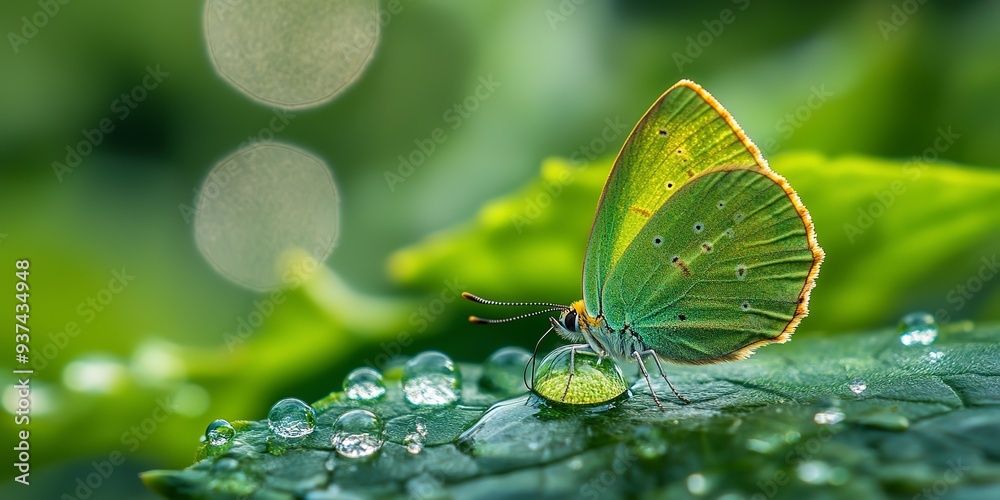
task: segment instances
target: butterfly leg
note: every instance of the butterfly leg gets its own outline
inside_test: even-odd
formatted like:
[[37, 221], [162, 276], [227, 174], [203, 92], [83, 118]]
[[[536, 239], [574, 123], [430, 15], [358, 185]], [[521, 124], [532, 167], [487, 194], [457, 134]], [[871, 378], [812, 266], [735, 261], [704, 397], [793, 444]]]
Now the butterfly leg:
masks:
[[641, 373], [645, 379], [649, 388], [654, 401], [661, 410], [665, 409], [661, 403], [656, 393], [651, 384], [648, 372], [644, 365], [643, 361], [639, 352], [633, 350], [632, 355], [638, 363], [639, 367]]
[[565, 402], [573, 377], [575, 373], [575, 359], [576, 347], [572, 347], [570, 350], [570, 363], [569, 374], [564, 392], [562, 397], [562, 401]]
[[679, 399], [685, 403], [690, 403], [690, 400], [681, 395], [675, 388], [672, 384], [667, 377], [665, 372], [662, 366], [661, 362], [652, 349], [638, 353], [641, 355], [649, 355], [653, 359], [656, 364], [661, 375], [675, 395]]

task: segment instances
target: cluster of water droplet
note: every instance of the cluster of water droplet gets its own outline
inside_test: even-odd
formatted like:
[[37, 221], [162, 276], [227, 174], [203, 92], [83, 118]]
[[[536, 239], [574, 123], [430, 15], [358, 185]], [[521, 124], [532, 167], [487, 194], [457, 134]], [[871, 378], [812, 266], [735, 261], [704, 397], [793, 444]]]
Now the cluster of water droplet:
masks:
[[[906, 314], [900, 320], [898, 330], [900, 343], [905, 347], [918, 346], [927, 346], [933, 344], [937, 338], [939, 331], [939, 326], [931, 314], [919, 311]], [[833, 406], [815, 413], [813, 419], [816, 424], [825, 425], [834, 425], [844, 420], [846, 416], [838, 407]], [[859, 398], [864, 396], [869, 387], [867, 381], [860, 377], [854, 377], [848, 384], [848, 389]], [[936, 363], [944, 358], [944, 353], [940, 351], [929, 351], [921, 358], [932, 364]], [[817, 473], [819, 469], [807, 467], [803, 470], [805, 475], [811, 477], [825, 475]]]
[[[401, 384], [404, 398], [409, 404], [417, 406], [436, 406], [456, 404], [461, 398], [461, 378], [459, 370], [449, 357], [439, 352], [431, 351], [419, 354], [408, 361], [403, 368]], [[380, 450], [386, 440], [386, 428], [381, 418], [368, 409], [352, 409], [339, 416], [333, 425], [330, 443], [338, 455], [348, 458], [360, 458], [373, 455]], [[317, 415], [313, 407], [298, 399], [286, 398], [275, 403], [268, 414], [268, 427], [273, 437], [277, 439], [274, 450], [282, 450], [286, 446], [313, 433], [316, 428]], [[496, 392], [515, 393], [525, 391], [521, 372], [530, 356], [521, 348], [505, 348], [494, 353], [484, 367], [483, 383]], [[374, 401], [384, 398], [388, 391], [380, 371], [364, 366], [350, 372], [343, 381], [344, 397], [348, 400], [361, 402]], [[211, 451], [216, 452], [231, 443], [236, 434], [234, 427], [226, 420], [216, 420], [206, 429], [205, 440]], [[424, 448], [428, 433], [426, 423], [418, 421], [402, 442], [409, 453], [419, 454]], [[333, 467], [336, 461], [331, 461], [329, 465]]]

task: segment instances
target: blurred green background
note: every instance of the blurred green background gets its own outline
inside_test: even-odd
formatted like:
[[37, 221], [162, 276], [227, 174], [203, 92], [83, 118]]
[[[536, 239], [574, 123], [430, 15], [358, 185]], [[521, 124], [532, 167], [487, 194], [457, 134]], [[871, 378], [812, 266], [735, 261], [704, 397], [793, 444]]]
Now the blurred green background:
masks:
[[[269, 296], [234, 286], [202, 259], [183, 211], [213, 164], [265, 131], [276, 112], [248, 99], [217, 76], [205, 51], [201, 2], [135, 2], [104, 0], [66, 3], [24, 44], [10, 41], [42, 7], [37, 1], [5, 1], [0, 20], [7, 44], [0, 48], [0, 265], [8, 267], [3, 289], [13, 290], [13, 261], [30, 258], [32, 354], [45, 360], [32, 377], [31, 488], [5, 477], [0, 496], [54, 498], [68, 493], [114, 451], [125, 458], [93, 493], [93, 498], [149, 497], [135, 474], [149, 468], [181, 468], [190, 465], [199, 436], [213, 419], [261, 419], [274, 400], [291, 395], [312, 402], [339, 388], [345, 373], [366, 362], [384, 369], [388, 356], [436, 348], [463, 362], [478, 362], [503, 345], [531, 346], [547, 325], [541, 318], [493, 328], [468, 326], [467, 314], [506, 315], [452, 300], [452, 289], [475, 291], [496, 299], [568, 302], [580, 298], [580, 269], [587, 232], [609, 164], [633, 124], [659, 95], [680, 78], [692, 78], [714, 94], [801, 194], [828, 254], [808, 317], [796, 335], [821, 335], [891, 325], [907, 310], [944, 311], [942, 321], [1000, 319], [1000, 281], [983, 278], [969, 297], [956, 295], [1000, 249], [1000, 148], [995, 147], [1000, 133], [1000, 5], [995, 2], [835, 2], [803, 6], [797, 2], [508, 1], [500, 2], [402, 1], [402, 11], [387, 18], [373, 60], [352, 87], [324, 107], [292, 112], [276, 139], [304, 148], [330, 164], [341, 198], [339, 241], [324, 273], [298, 291], [287, 291], [262, 326], [241, 343], [225, 342]], [[143, 80], [150, 65], [169, 74], [73, 171], [57, 176], [51, 165], [104, 118], [117, 118], [111, 103]], [[439, 126], [448, 136], [402, 183], [388, 184], [386, 175]], [[457, 127], [444, 114], [475, 92], [482, 77], [500, 83]], [[572, 179], [526, 226], [516, 220], [562, 171]], [[100, 310], [87, 305], [117, 274], [135, 276]], [[858, 226], [874, 202], [884, 205], [869, 227], [856, 234], [846, 224]], [[908, 190], [887, 204], [878, 197], [900, 179]], [[10, 414], [0, 426], [6, 450], [17, 429]], [[12, 334], [0, 362], [6, 373], [14, 365]], [[2, 396], [7, 413], [18, 404], [9, 379]], [[931, 150], [934, 161], [906, 164]]]

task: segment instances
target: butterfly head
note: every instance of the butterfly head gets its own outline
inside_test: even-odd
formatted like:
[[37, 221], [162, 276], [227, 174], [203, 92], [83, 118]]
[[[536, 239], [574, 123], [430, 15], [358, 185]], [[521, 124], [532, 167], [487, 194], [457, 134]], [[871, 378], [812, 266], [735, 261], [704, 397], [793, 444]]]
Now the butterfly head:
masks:
[[579, 342], [584, 340], [585, 332], [589, 332], [592, 327], [596, 326], [597, 321], [588, 314], [582, 300], [573, 303], [561, 312], [558, 318], [549, 318], [555, 331], [563, 338], [571, 342]]

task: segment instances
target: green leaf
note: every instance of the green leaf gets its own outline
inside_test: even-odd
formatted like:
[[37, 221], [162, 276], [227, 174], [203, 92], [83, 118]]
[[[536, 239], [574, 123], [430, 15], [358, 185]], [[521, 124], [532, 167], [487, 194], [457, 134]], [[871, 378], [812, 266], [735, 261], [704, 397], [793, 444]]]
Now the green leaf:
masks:
[[[670, 379], [693, 403], [686, 405], [664, 397], [665, 410], [656, 409], [641, 377], [631, 385], [634, 396], [600, 409], [555, 405], [528, 395], [500, 401], [500, 396], [481, 388], [479, 365], [462, 365], [463, 393], [458, 406], [413, 406], [403, 401], [398, 369], [386, 372], [387, 394], [377, 402], [356, 402], [336, 393], [316, 403], [317, 427], [311, 435], [277, 449], [264, 421], [240, 424], [232, 446], [181, 471], [150, 471], [142, 478], [153, 491], [175, 498], [231, 497], [288, 498], [316, 495], [467, 497], [535, 495], [601, 497], [684, 495], [797, 498], [823, 496], [874, 498], [887, 495], [917, 496], [926, 490], [938, 495], [996, 497], [1000, 488], [1000, 324], [972, 328], [967, 322], [944, 329], [932, 345], [904, 346], [895, 331], [878, 331], [825, 337], [801, 335], [789, 344], [768, 347], [746, 361], [703, 366], [669, 366]], [[364, 407], [385, 421], [387, 441], [371, 458], [340, 457], [331, 446], [332, 424], [345, 410]], [[403, 442], [419, 421], [426, 426], [426, 446], [417, 453], [408, 452]], [[659, 394], [670, 394], [664, 383], [653, 381]]]

